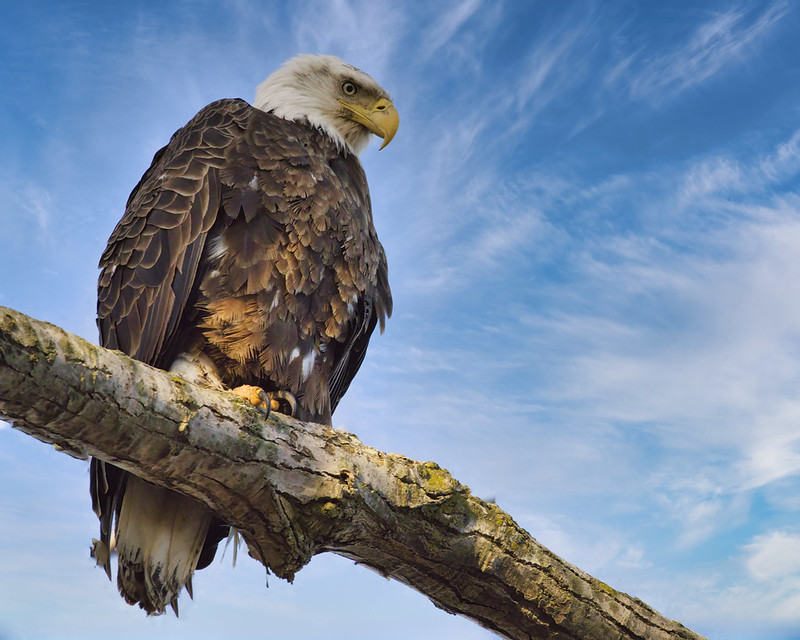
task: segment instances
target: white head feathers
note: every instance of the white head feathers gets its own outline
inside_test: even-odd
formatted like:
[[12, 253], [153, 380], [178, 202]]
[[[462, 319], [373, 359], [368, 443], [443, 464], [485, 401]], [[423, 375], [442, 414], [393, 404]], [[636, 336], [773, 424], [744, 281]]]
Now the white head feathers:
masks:
[[[258, 86], [254, 103], [254, 107], [291, 120], [305, 120], [324, 131], [339, 145], [356, 154], [363, 150], [369, 139], [370, 129], [353, 119], [353, 114], [342, 105], [342, 100], [356, 101], [365, 105], [382, 99], [391, 107], [389, 96], [369, 75], [333, 56], [321, 55], [299, 55], [289, 60]], [[352, 93], [354, 85], [359, 95]]]

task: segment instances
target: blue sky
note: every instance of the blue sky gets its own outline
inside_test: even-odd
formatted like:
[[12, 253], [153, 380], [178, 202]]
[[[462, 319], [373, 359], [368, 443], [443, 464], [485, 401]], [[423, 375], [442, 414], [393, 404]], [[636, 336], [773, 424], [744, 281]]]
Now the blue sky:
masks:
[[[574, 564], [711, 638], [777, 640], [800, 638], [800, 166], [800, 7], [790, 2], [361, 2], [31, 2], [0, 7], [0, 136], [0, 302], [94, 340], [96, 263], [132, 189], [158, 148], [202, 106], [220, 97], [252, 98], [255, 86], [289, 56], [303, 52], [335, 54], [371, 73], [393, 96], [402, 118], [398, 136], [382, 153], [374, 143], [362, 156], [371, 187], [376, 224], [389, 258], [395, 313], [333, 419], [372, 447], [442, 464], [479, 496], [494, 499], [537, 539]], [[470, 622], [438, 611], [422, 596], [337, 556], [319, 556], [289, 585], [271, 577], [265, 590], [263, 568], [246, 557], [231, 569], [229, 555], [195, 577], [195, 601], [183, 601], [181, 618], [148, 619], [123, 603], [87, 553], [98, 526], [89, 501], [87, 466], [5, 426], [0, 436], [0, 638], [215, 637], [240, 633], [299, 638], [494, 637]]]

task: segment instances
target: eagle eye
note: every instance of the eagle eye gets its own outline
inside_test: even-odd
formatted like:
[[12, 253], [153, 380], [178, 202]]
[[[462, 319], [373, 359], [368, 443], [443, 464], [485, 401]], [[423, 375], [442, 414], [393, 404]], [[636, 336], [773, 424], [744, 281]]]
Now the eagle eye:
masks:
[[341, 87], [343, 92], [347, 95], [352, 96], [356, 95], [358, 91], [358, 87], [352, 80], [347, 80], [342, 83]]

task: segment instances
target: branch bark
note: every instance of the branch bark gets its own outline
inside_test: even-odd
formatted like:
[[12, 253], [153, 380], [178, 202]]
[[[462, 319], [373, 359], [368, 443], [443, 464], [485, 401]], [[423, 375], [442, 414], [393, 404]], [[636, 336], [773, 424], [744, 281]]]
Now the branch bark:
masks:
[[98, 456], [153, 482], [199, 499], [242, 533], [252, 555], [278, 576], [289, 580], [316, 554], [329, 550], [364, 564], [425, 594], [438, 608], [466, 616], [502, 636], [515, 639], [701, 639], [698, 635], [661, 615], [641, 601], [617, 591], [556, 556], [541, 545], [494, 504], [480, 500], [435, 463], [415, 461], [366, 447], [353, 435], [321, 425], [302, 423], [274, 413], [267, 421], [233, 395], [199, 387], [112, 351], [102, 349], [57, 327], [0, 306], [0, 415], [15, 427], [77, 457]]

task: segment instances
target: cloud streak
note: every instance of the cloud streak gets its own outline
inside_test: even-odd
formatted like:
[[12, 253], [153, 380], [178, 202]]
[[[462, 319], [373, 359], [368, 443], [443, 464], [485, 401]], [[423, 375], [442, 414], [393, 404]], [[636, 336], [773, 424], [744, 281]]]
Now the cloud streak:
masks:
[[[701, 84], [734, 65], [743, 63], [756, 45], [763, 41], [789, 10], [788, 2], [774, 2], [758, 14], [741, 7], [733, 7], [714, 16], [697, 27], [683, 44], [676, 48], [648, 59], [631, 80], [630, 89], [631, 96], [638, 99], [646, 99], [657, 103], [670, 99], [692, 87]], [[615, 67], [614, 74], [620, 70]]]
[[457, 33], [462, 27], [478, 10], [481, 6], [483, 0], [460, 0], [447, 10], [441, 12], [435, 19], [424, 35], [421, 49], [425, 58], [429, 58], [440, 49], [446, 45], [451, 43]]

